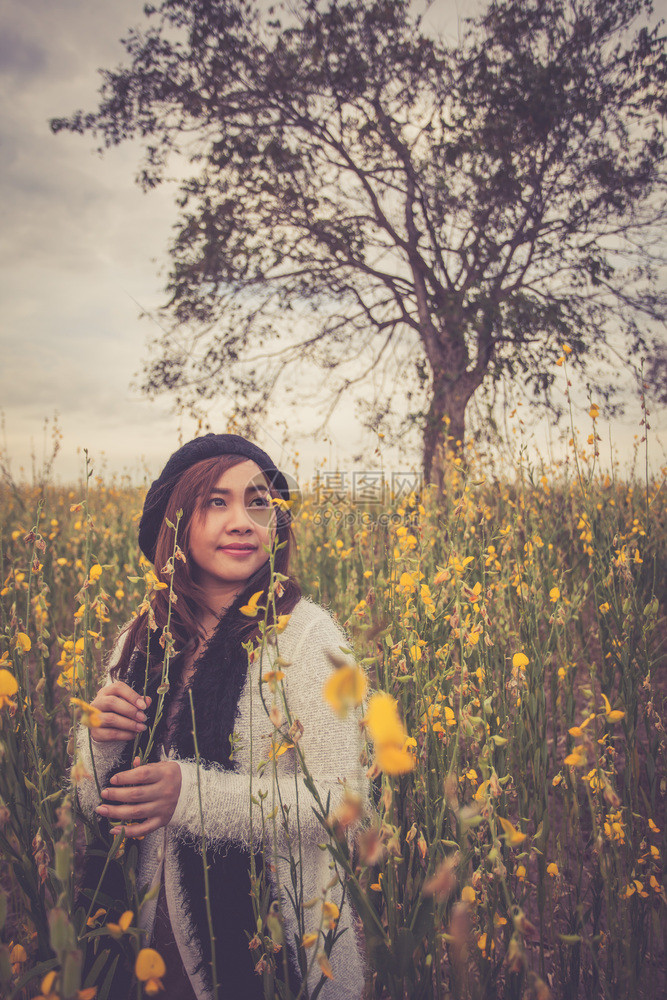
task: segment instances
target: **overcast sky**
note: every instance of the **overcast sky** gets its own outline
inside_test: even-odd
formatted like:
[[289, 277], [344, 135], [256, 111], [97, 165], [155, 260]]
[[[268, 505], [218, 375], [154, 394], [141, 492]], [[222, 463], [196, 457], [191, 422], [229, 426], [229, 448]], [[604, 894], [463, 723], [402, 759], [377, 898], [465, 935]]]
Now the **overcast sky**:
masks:
[[[192, 437], [193, 422], [170, 415], [169, 400], [150, 402], [132, 385], [146, 355], [146, 342], [155, 332], [150, 320], [138, 318], [142, 308], [153, 312], [162, 301], [166, 246], [175, 220], [174, 189], [164, 185], [145, 196], [133, 182], [140, 153], [127, 145], [98, 157], [89, 136], [52, 135], [47, 120], [79, 108], [93, 109], [99, 84], [98, 67], [114, 67], [123, 57], [119, 40], [129, 26], [143, 21], [141, 0], [0, 0], [0, 179], [3, 215], [0, 237], [0, 408], [4, 414], [5, 438], [0, 448], [11, 460], [13, 474], [30, 473], [31, 451], [42, 457], [44, 421], [57, 413], [64, 438], [55, 473], [64, 481], [76, 479], [82, 467], [81, 448], [88, 447], [98, 468], [139, 477], [156, 474], [180, 438]], [[326, 456], [330, 468], [373, 446], [362, 434], [350, 407], [333, 423], [330, 445], [299, 439], [302, 477], [310, 474], [318, 456]], [[631, 407], [625, 417], [612, 425], [613, 439], [627, 451], [637, 430], [637, 408]], [[293, 472], [291, 456], [280, 449], [280, 432], [270, 425], [260, 441], [277, 461]], [[389, 465], [397, 469], [420, 465], [417, 447], [412, 454], [389, 455]], [[437, 0], [447, 21], [455, 27], [457, 6], [454, 0]], [[658, 463], [665, 460], [664, 445], [654, 437], [651, 448]], [[664, 411], [652, 418], [655, 430], [666, 427]], [[536, 446], [544, 448], [544, 427], [535, 431]], [[664, 12], [667, 0], [661, 0], [657, 9]]]

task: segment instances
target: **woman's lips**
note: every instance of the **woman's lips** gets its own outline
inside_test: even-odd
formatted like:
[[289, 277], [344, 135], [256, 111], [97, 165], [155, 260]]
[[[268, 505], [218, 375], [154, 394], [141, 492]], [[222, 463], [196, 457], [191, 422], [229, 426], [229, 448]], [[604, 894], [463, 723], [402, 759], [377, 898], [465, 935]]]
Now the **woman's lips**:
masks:
[[256, 551], [256, 546], [247, 546], [231, 545], [229, 546], [221, 546], [220, 550], [226, 553], [237, 555], [249, 554]]

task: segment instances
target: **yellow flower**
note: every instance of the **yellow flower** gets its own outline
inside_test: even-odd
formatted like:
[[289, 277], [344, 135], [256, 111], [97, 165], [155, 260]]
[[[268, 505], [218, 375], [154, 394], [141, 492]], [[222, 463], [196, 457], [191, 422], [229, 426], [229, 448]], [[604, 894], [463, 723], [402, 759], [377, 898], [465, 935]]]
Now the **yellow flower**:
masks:
[[278, 615], [278, 617], [274, 627], [277, 634], [279, 634], [283, 632], [289, 622], [291, 615], [289, 614]]
[[340, 718], [346, 717], [350, 709], [360, 705], [365, 696], [368, 684], [366, 675], [362, 668], [354, 664], [345, 663], [334, 671], [325, 684], [323, 690], [323, 697]]
[[102, 718], [100, 711], [81, 699], [73, 696], [70, 700], [70, 704], [81, 709], [82, 714], [81, 717], [81, 724], [88, 728], [96, 728], [100, 726]]
[[283, 680], [285, 676], [284, 672], [280, 670], [272, 670], [263, 675], [262, 681], [268, 684], [271, 691], [275, 693], [279, 681]]
[[96, 582], [100, 577], [103, 571], [101, 564], [96, 564], [90, 567], [89, 578], [90, 582]]
[[461, 898], [464, 902], [471, 903], [471, 904], [475, 902], [476, 896], [474, 888], [470, 885], [466, 885], [462, 890], [461, 894]]
[[151, 948], [142, 948], [138, 953], [135, 964], [135, 974], [138, 980], [144, 984], [145, 992], [149, 995], [153, 995], [163, 988], [161, 977], [165, 975], [166, 969], [164, 961], [158, 952]]
[[605, 704], [604, 711], [605, 716], [608, 722], [614, 723], [619, 721], [625, 717], [625, 711], [617, 710], [612, 710], [608, 699], [602, 692], [601, 695]]
[[549, 875], [553, 877], [558, 876], [559, 872], [558, 865], [553, 862], [548, 865], [546, 870]]
[[333, 980], [333, 972], [329, 960], [324, 952], [320, 952], [317, 957], [318, 964], [323, 975], [328, 979]]
[[376, 754], [375, 759], [378, 766], [382, 771], [388, 774], [393, 775], [406, 774], [415, 768], [415, 758], [407, 749], [401, 748], [395, 745], [381, 745], [376, 747]]
[[518, 668], [521, 669], [526, 667], [529, 663], [529, 659], [523, 652], [519, 652], [514, 654], [512, 662], [514, 668]]
[[583, 730], [592, 722], [596, 715], [591, 714], [582, 722], [580, 726], [573, 726], [568, 730], [569, 734], [575, 737], [579, 737], [583, 735]]
[[22, 964], [26, 962], [28, 957], [25, 948], [20, 944], [15, 944], [10, 953], [10, 962], [13, 964]]
[[583, 746], [578, 746], [574, 748], [573, 752], [566, 757], [563, 763], [568, 766], [581, 767], [586, 766], [588, 761], [587, 755]]
[[6, 706], [13, 706], [16, 704], [12, 701], [12, 697], [18, 692], [18, 684], [15, 677], [7, 669], [0, 669], [0, 709]]
[[269, 761], [280, 758], [282, 756], [289, 750], [294, 748], [294, 743], [284, 738], [280, 740], [273, 738], [271, 747], [269, 752], [268, 759]]
[[498, 820], [502, 827], [504, 832], [503, 836], [507, 844], [512, 847], [519, 846], [526, 839], [527, 834], [523, 833], [515, 828], [510, 821], [502, 817], [498, 816]]
[[562, 345], [562, 350], [565, 354], [570, 355], [568, 354], [572, 353], [572, 349], [569, 345], [565, 344]]
[[106, 914], [106, 909], [102, 908], [98, 908], [95, 913], [88, 918], [86, 923], [88, 927], [93, 928], [96, 924], [98, 920]]
[[553, 587], [549, 592], [549, 596], [551, 603], [555, 603], [559, 600], [560, 596], [560, 591], [558, 587]]
[[375, 692], [370, 700], [366, 717], [366, 722], [375, 743], [380, 744], [387, 744], [392, 743], [402, 747], [405, 741], [406, 734], [402, 723], [398, 715], [396, 700], [389, 694], [385, 692]]
[[31, 650], [31, 641], [28, 635], [22, 632], [18, 632], [16, 636], [16, 651], [22, 654]]
[[144, 578], [146, 589], [146, 594], [149, 595], [155, 591], [166, 589], [168, 588], [168, 584], [166, 582], [160, 581], [156, 574], [153, 570], [150, 570], [144, 574]]
[[486, 792], [489, 785], [489, 780], [484, 780], [479, 786], [475, 792], [473, 798], [478, 802], [483, 801], [486, 795]]
[[592, 404], [589, 410], [589, 415], [592, 419], [596, 419], [599, 415], [599, 410], [597, 404]]
[[466, 633], [466, 642], [469, 646], [473, 647], [477, 645], [480, 637], [483, 631], [482, 626], [478, 624], [473, 627], [470, 631]]
[[302, 938], [302, 943], [303, 947], [307, 949], [313, 946], [316, 942], [318, 938], [318, 934], [314, 933], [305, 933]]
[[338, 906], [333, 901], [325, 901], [322, 905], [322, 915], [323, 925], [326, 930], [334, 929], [339, 919], [340, 914]]
[[[486, 952], [487, 948], [487, 934], [483, 932], [479, 937], [477, 941], [477, 946], [482, 952]], [[491, 938], [490, 944], [489, 951], [495, 950], [495, 942]]]
[[264, 591], [260, 591], [253, 594], [246, 605], [240, 608], [241, 613], [249, 617], [256, 617], [258, 613], [258, 602]]
[[605, 614], [609, 612], [610, 608], [609, 602], [605, 602], [599, 606], [599, 609], [601, 613]]
[[54, 992], [53, 988], [57, 978], [57, 971], [52, 970], [43, 977], [41, 984], [41, 994], [35, 1000], [59, 1000], [58, 994]]
[[117, 940], [120, 939], [130, 926], [134, 916], [133, 911], [127, 910], [121, 915], [117, 924], [109, 921], [106, 926], [112, 937]]

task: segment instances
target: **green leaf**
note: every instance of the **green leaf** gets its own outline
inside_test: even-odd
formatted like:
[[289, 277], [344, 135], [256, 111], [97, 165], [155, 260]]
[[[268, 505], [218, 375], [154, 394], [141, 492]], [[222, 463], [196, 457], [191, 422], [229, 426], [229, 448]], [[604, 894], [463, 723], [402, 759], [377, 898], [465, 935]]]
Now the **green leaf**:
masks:
[[402, 978], [406, 976], [412, 964], [412, 957], [417, 946], [417, 942], [415, 937], [409, 928], [401, 926], [398, 930], [394, 947], [394, 951], [396, 959], [398, 976]]
[[35, 965], [30, 969], [16, 982], [14, 990], [14, 995], [18, 994], [22, 988], [36, 978], [40, 978], [53, 969], [58, 967], [58, 962], [56, 958], [51, 958]]
[[120, 956], [116, 956], [113, 961], [110, 969], [101, 987], [98, 991], [96, 1000], [108, 1000], [116, 969]]
[[104, 967], [109, 959], [111, 954], [110, 949], [107, 948], [102, 951], [93, 964], [84, 982], [84, 987], [91, 987], [96, 985], [103, 972]]

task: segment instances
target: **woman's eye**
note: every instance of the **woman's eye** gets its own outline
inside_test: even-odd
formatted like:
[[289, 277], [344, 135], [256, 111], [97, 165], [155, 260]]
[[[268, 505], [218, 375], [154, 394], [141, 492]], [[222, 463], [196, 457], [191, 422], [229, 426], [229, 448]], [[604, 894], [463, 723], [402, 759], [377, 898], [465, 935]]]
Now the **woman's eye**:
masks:
[[209, 502], [209, 506], [216, 508], [220, 508], [225, 506], [225, 500], [221, 497], [213, 497]]
[[249, 506], [261, 507], [265, 508], [270, 506], [270, 502], [268, 498], [269, 497], [257, 496], [250, 501]]

